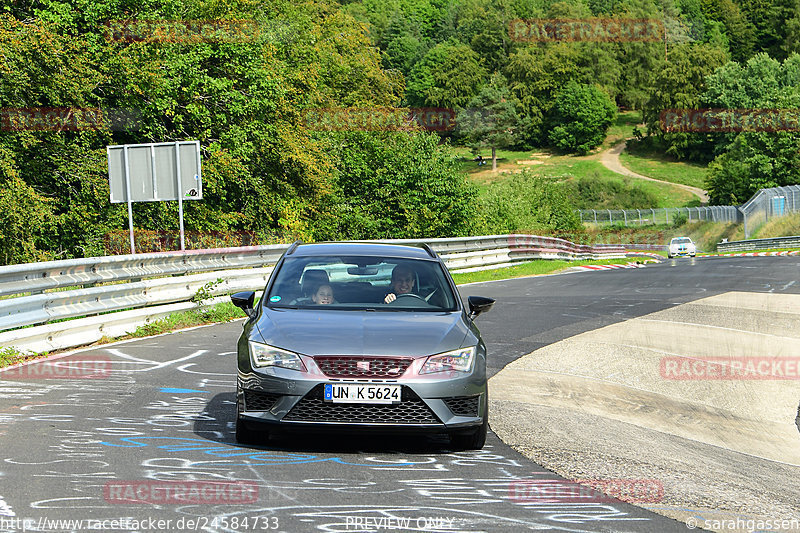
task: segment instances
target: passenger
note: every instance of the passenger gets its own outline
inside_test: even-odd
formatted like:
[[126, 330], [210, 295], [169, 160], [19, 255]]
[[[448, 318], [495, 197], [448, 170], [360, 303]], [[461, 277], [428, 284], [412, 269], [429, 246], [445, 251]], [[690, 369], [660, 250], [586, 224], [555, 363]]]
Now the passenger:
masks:
[[391, 279], [391, 289], [384, 299], [384, 303], [390, 303], [396, 300], [398, 295], [407, 294], [412, 293], [415, 287], [415, 275], [412, 269], [405, 265], [398, 265], [393, 268]]
[[312, 300], [315, 304], [324, 305], [336, 303], [333, 296], [333, 291], [331, 285], [327, 284], [321, 284], [317, 289], [312, 296]]

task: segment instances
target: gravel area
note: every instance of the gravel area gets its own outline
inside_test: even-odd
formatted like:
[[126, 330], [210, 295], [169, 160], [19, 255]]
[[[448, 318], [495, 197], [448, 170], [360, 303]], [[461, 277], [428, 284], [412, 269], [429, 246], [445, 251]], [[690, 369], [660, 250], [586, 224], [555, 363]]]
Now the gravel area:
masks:
[[[505, 442], [543, 466], [569, 479], [625, 479], [655, 480], [663, 486], [663, 499], [633, 503], [672, 518], [695, 523], [700, 527], [720, 531], [746, 531], [747, 527], [715, 527], [721, 520], [797, 520], [797, 528], [780, 530], [800, 530], [800, 401], [798, 380], [697, 380], [693, 382], [669, 382], [657, 370], [658, 357], [681, 355], [699, 360], [721, 352], [734, 356], [771, 354], [795, 357], [799, 344], [800, 296], [769, 300], [772, 295], [733, 293], [698, 301], [572, 337], [540, 349], [508, 365], [490, 380], [491, 429]], [[694, 328], [691, 342], [682, 342], [680, 331]], [[696, 340], [705, 338], [701, 350]]]

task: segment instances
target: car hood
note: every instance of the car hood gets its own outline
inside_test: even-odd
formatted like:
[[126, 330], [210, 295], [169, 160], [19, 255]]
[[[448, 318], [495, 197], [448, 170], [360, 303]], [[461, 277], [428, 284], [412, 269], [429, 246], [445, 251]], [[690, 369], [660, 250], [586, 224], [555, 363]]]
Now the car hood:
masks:
[[[257, 323], [257, 331], [263, 342], [270, 345], [306, 355], [388, 355], [425, 356], [459, 348], [468, 344], [478, 343], [460, 312], [437, 313], [344, 311], [326, 310], [266, 309]], [[468, 335], [473, 338], [465, 342]]]

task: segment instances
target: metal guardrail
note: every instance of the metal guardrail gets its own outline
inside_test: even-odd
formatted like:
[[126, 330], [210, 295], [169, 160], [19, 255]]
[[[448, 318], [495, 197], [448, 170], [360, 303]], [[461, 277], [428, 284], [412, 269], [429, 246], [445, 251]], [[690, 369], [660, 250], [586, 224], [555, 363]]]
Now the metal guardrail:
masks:
[[99, 283], [138, 280], [151, 277], [182, 275], [198, 272], [262, 266], [275, 263], [289, 245], [270, 245], [264, 246], [209, 250], [201, 250], [100, 257], [0, 266], [0, 296], [28, 293], [41, 293], [46, 290], [74, 286], [86, 287]]
[[788, 237], [757, 239], [738, 241], [722, 242], [717, 244], [717, 252], [732, 252], [749, 251], [764, 250], [778, 248], [795, 248], [800, 247], [800, 236], [792, 236]]
[[[266, 246], [102, 257], [6, 266], [0, 267], [0, 310], [0, 348], [11, 346], [24, 351], [51, 351], [94, 342], [105, 336], [118, 336], [172, 312], [197, 307], [191, 300], [202, 287], [212, 296], [220, 296], [243, 290], [256, 290], [264, 287], [277, 261], [289, 245]], [[624, 245], [580, 245], [558, 238], [513, 234], [449, 239], [369, 241], [399, 244], [417, 244], [426, 242], [441, 256], [452, 273], [502, 267], [538, 258], [571, 260], [625, 257]]]

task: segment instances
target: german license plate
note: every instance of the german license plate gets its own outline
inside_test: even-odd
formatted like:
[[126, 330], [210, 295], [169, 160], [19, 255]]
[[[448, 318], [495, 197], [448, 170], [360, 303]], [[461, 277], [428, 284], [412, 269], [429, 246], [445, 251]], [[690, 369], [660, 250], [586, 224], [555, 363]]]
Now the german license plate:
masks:
[[401, 403], [401, 386], [393, 384], [364, 384], [343, 383], [339, 384], [324, 384], [324, 400], [328, 402], [339, 403], [385, 404]]

